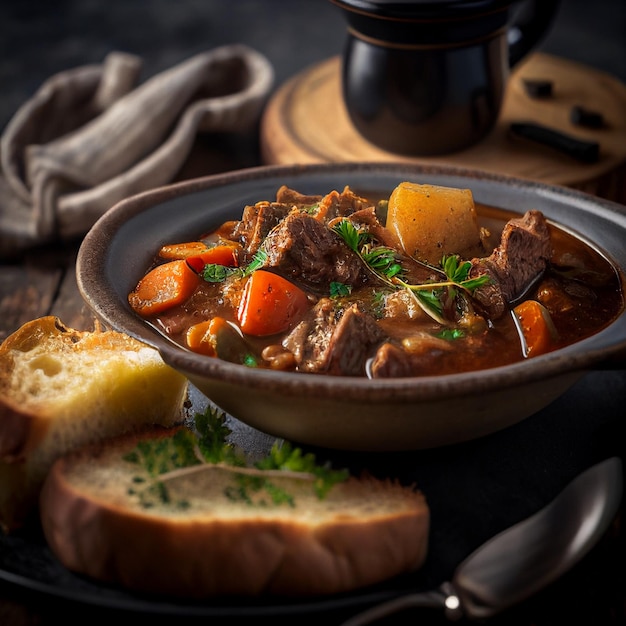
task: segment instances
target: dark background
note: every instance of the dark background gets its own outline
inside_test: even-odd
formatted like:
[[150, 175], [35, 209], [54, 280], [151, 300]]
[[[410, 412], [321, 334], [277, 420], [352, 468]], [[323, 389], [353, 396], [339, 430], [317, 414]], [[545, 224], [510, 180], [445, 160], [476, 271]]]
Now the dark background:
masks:
[[[229, 43], [243, 42], [265, 54], [274, 66], [277, 86], [310, 65], [341, 52], [345, 33], [345, 23], [339, 9], [327, 0], [0, 0], [0, 131], [19, 107], [53, 73], [88, 63], [100, 63], [109, 51], [118, 50], [140, 55], [144, 61], [144, 78], [165, 69], [196, 53]], [[610, 73], [626, 82], [626, 0], [563, 0], [552, 29], [538, 49], [580, 62]]]

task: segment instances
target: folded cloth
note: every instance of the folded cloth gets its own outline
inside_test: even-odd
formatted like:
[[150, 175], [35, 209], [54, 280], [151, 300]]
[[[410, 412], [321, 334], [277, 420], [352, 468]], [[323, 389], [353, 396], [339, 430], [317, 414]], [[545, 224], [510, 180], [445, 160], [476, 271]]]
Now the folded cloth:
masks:
[[247, 132], [254, 128], [274, 80], [273, 68], [264, 56], [246, 46], [237, 44], [224, 46], [192, 57], [136, 86], [141, 66], [141, 58], [126, 53], [111, 52], [101, 65], [84, 66], [54, 75], [17, 112], [8, 124], [0, 140], [0, 258], [7, 259], [33, 246], [54, 241], [63, 241], [83, 235], [103, 213], [125, 197], [171, 182], [189, 155], [198, 132]]

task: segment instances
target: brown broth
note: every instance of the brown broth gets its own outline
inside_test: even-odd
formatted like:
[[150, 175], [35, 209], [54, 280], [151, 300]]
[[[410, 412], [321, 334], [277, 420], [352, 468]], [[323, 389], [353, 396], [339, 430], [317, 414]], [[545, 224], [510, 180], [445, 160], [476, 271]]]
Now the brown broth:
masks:
[[[607, 326], [624, 308], [622, 281], [617, 271], [606, 258], [579, 238], [554, 225], [550, 225], [554, 253], [551, 266], [539, 282], [525, 295], [525, 299], [545, 299], [547, 294], [554, 299], [556, 294], [567, 303], [566, 309], [552, 315], [559, 339], [552, 346], [553, 351], [590, 336]], [[502, 366], [524, 359], [519, 334], [511, 313], [495, 321], [489, 331], [476, 336], [469, 334], [455, 341], [453, 350], [426, 355], [415, 369], [415, 375], [439, 375]], [[233, 311], [224, 304], [219, 285], [202, 283], [191, 298], [184, 304], [149, 322], [184, 347], [186, 328], [210, 316], [221, 315], [235, 323]], [[479, 224], [491, 233], [489, 241], [494, 246], [498, 243], [503, 226], [510, 218], [519, 217], [517, 213], [477, 204]], [[434, 331], [433, 321], [428, 318], [422, 321], [384, 320], [379, 322], [389, 336], [398, 340], [419, 330]], [[279, 345], [283, 335], [268, 337], [247, 337], [250, 349], [259, 355], [266, 345]], [[582, 283], [572, 280], [568, 273], [576, 274], [585, 279]]]

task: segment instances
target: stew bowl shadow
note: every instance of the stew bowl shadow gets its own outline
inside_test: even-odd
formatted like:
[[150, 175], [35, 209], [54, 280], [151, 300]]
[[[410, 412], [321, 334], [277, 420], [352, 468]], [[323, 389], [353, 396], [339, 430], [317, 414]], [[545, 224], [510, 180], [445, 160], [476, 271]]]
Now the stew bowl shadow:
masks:
[[282, 183], [306, 194], [323, 194], [348, 185], [359, 193], [390, 193], [402, 180], [471, 189], [477, 202], [522, 213], [531, 207], [542, 211], [548, 219], [592, 245], [612, 262], [625, 286], [626, 260], [626, 207], [575, 190], [475, 171], [407, 164], [344, 163], [295, 166], [263, 166], [187, 181], [145, 192], [120, 202], [99, 219], [82, 241], [77, 260], [77, 282], [84, 300], [105, 325], [128, 334], [156, 348], [166, 363], [184, 374], [195, 387], [231, 416], [261, 431], [295, 442], [335, 449], [367, 451], [385, 451], [432, 448], [476, 439], [519, 422], [548, 406], [590, 370], [626, 367], [626, 311], [596, 335], [562, 349], [508, 366], [452, 375], [370, 380], [366, 378], [294, 373], [251, 368], [196, 354], [174, 343], [137, 316], [128, 305], [127, 296], [148, 268], [162, 244], [193, 239], [230, 219], [240, 219], [244, 205], [273, 198]]

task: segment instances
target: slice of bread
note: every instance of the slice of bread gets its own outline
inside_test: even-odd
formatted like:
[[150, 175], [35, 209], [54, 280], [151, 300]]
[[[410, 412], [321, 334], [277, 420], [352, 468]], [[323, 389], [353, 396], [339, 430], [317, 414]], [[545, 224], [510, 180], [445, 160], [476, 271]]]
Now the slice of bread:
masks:
[[187, 380], [163, 362], [157, 351], [124, 334], [113, 331], [79, 331], [66, 327], [57, 317], [47, 316], [28, 322], [5, 340], [0, 347], [0, 528], [7, 533], [22, 526], [36, 507], [40, 488], [48, 470], [58, 456], [81, 445], [130, 431], [145, 424], [173, 425], [182, 421], [187, 388]]
[[201, 600], [219, 595], [248, 597], [262, 595], [303, 597], [351, 591], [421, 567], [426, 556], [429, 530], [429, 509], [422, 493], [413, 487], [371, 477], [351, 477], [333, 484], [323, 497], [316, 495], [314, 474], [205, 463], [168, 472], [154, 481], [144, 465], [131, 461], [140, 448], [147, 459], [156, 459], [145, 447], [172, 437], [172, 430], [151, 430], [141, 435], [128, 435], [68, 454], [53, 465], [41, 493], [40, 507], [42, 527], [51, 550], [68, 569], [107, 583], [117, 584], [132, 590]]

